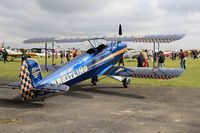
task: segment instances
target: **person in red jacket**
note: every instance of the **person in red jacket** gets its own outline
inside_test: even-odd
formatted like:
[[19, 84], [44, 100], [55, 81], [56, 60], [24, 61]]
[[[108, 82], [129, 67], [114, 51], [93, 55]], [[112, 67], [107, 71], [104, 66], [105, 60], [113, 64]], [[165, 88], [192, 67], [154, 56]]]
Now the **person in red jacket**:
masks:
[[181, 48], [180, 50], [179, 57], [180, 60], [180, 64], [182, 69], [186, 69], [186, 54]]

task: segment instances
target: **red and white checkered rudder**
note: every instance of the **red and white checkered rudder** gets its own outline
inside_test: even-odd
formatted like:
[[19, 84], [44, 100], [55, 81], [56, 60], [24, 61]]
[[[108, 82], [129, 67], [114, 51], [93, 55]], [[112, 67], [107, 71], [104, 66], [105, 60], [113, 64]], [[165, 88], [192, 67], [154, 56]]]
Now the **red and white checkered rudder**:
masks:
[[23, 62], [23, 63], [21, 67], [20, 80], [21, 78], [21, 96], [24, 101], [30, 100], [34, 98], [35, 98], [36, 94], [36, 91], [34, 89], [35, 85], [42, 79], [42, 75], [41, 70], [37, 61], [33, 59], [28, 59], [24, 61]]

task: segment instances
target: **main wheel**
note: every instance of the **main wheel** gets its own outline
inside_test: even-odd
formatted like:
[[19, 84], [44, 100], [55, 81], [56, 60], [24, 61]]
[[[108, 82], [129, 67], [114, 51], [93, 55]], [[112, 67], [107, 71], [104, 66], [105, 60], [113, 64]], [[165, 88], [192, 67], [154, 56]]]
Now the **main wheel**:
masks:
[[130, 85], [130, 78], [124, 78], [123, 83], [124, 88], [128, 88]]
[[91, 79], [91, 83], [96, 86], [98, 85], [98, 77], [96, 76]]
[[98, 81], [92, 81], [92, 83], [95, 87], [96, 86], [98, 85]]

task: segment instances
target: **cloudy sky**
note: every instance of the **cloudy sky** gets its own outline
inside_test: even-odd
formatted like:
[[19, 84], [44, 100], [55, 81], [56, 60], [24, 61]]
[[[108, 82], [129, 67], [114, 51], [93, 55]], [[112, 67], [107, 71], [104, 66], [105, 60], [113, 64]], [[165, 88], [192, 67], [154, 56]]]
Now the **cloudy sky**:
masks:
[[[0, 0], [0, 42], [4, 42], [6, 46], [17, 47], [24, 47], [23, 40], [35, 37], [46, 37], [69, 36], [92, 35], [110, 35], [117, 34], [118, 30], [118, 25], [122, 23], [123, 29], [123, 34], [146, 34], [185, 33], [186, 37], [183, 39], [170, 45], [165, 44], [161, 46], [164, 49], [177, 49], [184, 48], [182, 49], [200, 48], [200, 0], [121, 0], [11, 0], [13, 1], [5, 0]], [[129, 47], [140, 49], [138, 48], [150, 47], [145, 44], [129, 44]]]

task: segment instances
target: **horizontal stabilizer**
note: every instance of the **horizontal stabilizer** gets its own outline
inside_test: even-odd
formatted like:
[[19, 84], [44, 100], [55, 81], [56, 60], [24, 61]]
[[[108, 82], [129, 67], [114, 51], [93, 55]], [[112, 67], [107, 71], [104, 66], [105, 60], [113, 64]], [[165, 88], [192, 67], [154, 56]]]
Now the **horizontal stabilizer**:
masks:
[[127, 42], [148, 43], [168, 43], [182, 39], [185, 35], [185, 34], [163, 34], [159, 35], [134, 35], [126, 36], [122, 35], [106, 36], [87, 36], [71, 37], [53, 38], [35, 38], [29, 39], [24, 41], [24, 43], [65, 43], [82, 42], [92, 40], [102, 39], [108, 41], [123, 41]]
[[50, 92], [67, 92], [69, 90], [69, 86], [65, 85], [60, 85], [53, 84], [49, 85], [45, 85], [42, 89], [42, 90]]
[[[46, 86], [40, 89], [32, 88], [29, 89], [32, 91], [40, 91], [43, 90], [41, 91], [54, 92], [59, 92], [64, 91], [65, 92], [69, 90], [69, 86], [65, 85], [44, 85]], [[13, 88], [14, 89], [20, 89], [21, 87], [21, 83], [19, 82], [14, 82], [9, 84], [8, 85], [8, 86]]]
[[14, 89], [20, 89], [21, 87], [21, 83], [19, 82], [14, 82], [9, 84], [8, 85], [8, 86], [13, 88]]
[[169, 79], [179, 77], [184, 71], [184, 69], [170, 68], [152, 68], [136, 67], [127, 67], [129, 68], [123, 67], [118, 67], [116, 66], [111, 68], [102, 75], [120, 76], [128, 77], [139, 78], [157, 79]]

